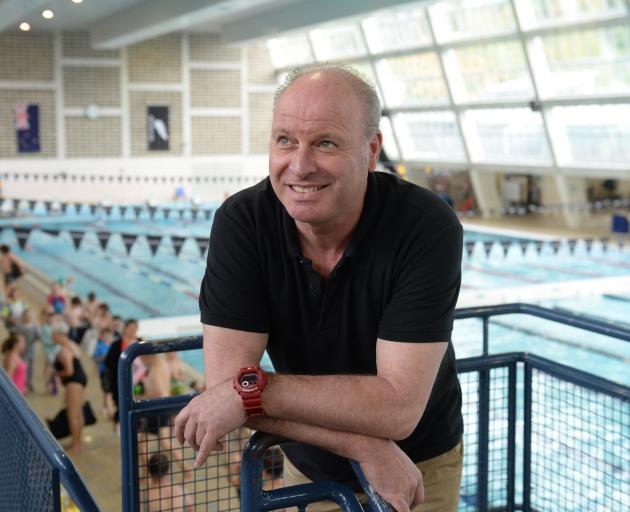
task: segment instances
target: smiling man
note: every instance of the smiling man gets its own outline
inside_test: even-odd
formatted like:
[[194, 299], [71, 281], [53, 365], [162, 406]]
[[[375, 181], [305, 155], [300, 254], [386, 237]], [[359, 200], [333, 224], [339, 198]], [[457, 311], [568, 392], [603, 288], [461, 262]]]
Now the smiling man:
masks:
[[[301, 441], [285, 448], [285, 485], [328, 478], [353, 485], [353, 473], [345, 458], [357, 459], [373, 487], [399, 511], [453, 511], [457, 508], [462, 465], [462, 436], [461, 395], [450, 336], [461, 277], [462, 228], [452, 210], [434, 194], [389, 174], [374, 172], [381, 146], [380, 105], [374, 89], [351, 70], [339, 66], [319, 65], [295, 70], [276, 93], [270, 146], [269, 179], [228, 199], [217, 212], [212, 229], [208, 259], [199, 301], [203, 326], [206, 389], [176, 417], [176, 436], [198, 450], [196, 463], [201, 465], [225, 434], [243, 425]], [[257, 367], [266, 348], [278, 373], [269, 376]], [[337, 510], [334, 504], [313, 504], [308, 510]]]

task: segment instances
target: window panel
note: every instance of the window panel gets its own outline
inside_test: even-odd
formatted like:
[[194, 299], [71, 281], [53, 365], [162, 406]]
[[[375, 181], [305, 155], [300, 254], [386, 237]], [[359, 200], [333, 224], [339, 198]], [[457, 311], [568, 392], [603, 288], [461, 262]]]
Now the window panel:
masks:
[[625, 0], [516, 0], [516, 5], [521, 24], [525, 30], [529, 29], [550, 26], [565, 25], [573, 23], [616, 17], [625, 15], [627, 11]]
[[376, 54], [384, 52], [430, 45], [432, 41], [427, 19], [424, 9], [420, 7], [408, 7], [403, 9], [391, 10], [376, 12], [363, 20], [362, 24], [371, 54]]
[[382, 116], [380, 124], [380, 129], [383, 136], [383, 148], [386, 152], [387, 156], [391, 161], [395, 161], [400, 160], [400, 155], [394, 137], [392, 125], [390, 118], [386, 116]]
[[394, 127], [401, 147], [402, 155], [405, 160], [462, 162], [466, 160], [462, 141], [458, 129], [454, 112], [442, 112], [412, 113], [399, 113], [394, 116]]
[[429, 8], [429, 12], [433, 25], [436, 38], [440, 43], [506, 33], [514, 33], [516, 29], [515, 19], [509, 0], [445, 0], [436, 3]]
[[539, 82], [541, 96], [545, 97], [562, 96], [595, 95], [630, 92], [630, 26], [619, 26], [611, 28], [591, 30], [579, 30], [537, 38], [532, 41], [532, 63]]
[[468, 110], [463, 117], [463, 124], [472, 160], [476, 162], [499, 163], [551, 164], [551, 157], [540, 113], [534, 112], [528, 109], [520, 108], [509, 109]]
[[275, 68], [281, 68], [305, 64], [313, 62], [313, 57], [309, 41], [306, 35], [300, 35], [290, 36], [274, 38], [267, 41], [267, 47], [272, 60], [272, 63]]
[[333, 60], [357, 57], [366, 55], [367, 53], [361, 32], [357, 23], [337, 25], [315, 29], [309, 33], [312, 41], [315, 54], [317, 60]]
[[454, 99], [457, 102], [511, 99], [529, 99], [533, 97], [533, 90], [521, 44], [517, 41], [510, 42], [486, 44], [454, 49], [448, 51], [445, 56], [445, 65], [451, 82]]
[[378, 60], [376, 64], [377, 73], [384, 93], [386, 106], [390, 108], [402, 106], [415, 106], [448, 102], [448, 96], [437, 55], [432, 52]]
[[560, 145], [559, 158], [563, 164], [594, 164], [623, 165], [628, 166], [630, 162], [630, 105], [589, 105], [587, 106], [561, 107], [552, 108], [551, 113], [552, 123]]

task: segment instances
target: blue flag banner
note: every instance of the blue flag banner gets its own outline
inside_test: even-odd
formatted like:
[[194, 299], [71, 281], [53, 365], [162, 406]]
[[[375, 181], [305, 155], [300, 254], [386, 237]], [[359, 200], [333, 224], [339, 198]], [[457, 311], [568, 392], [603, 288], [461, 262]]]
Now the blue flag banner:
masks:
[[15, 129], [17, 138], [18, 153], [31, 153], [40, 152], [39, 125], [39, 105], [25, 104], [21, 103], [14, 106]]

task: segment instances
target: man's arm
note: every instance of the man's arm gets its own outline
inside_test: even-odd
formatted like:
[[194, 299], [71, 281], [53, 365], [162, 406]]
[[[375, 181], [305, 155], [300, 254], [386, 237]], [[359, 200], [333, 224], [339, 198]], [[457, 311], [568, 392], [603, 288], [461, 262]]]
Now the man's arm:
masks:
[[[403, 439], [413, 431], [422, 415], [446, 347], [446, 343], [402, 343], [379, 340], [377, 346], [377, 376], [297, 376], [271, 375], [266, 389], [263, 393], [263, 406], [268, 416], [326, 428], [388, 439]], [[245, 423], [245, 414], [240, 398], [232, 386], [232, 378], [240, 367], [258, 364], [267, 342], [267, 334], [253, 333], [204, 325], [204, 352], [206, 383], [206, 391], [194, 399], [177, 417], [176, 432], [180, 442], [187, 440], [195, 449], [200, 450], [198, 460], [202, 462], [210, 451], [216, 449], [219, 438]]]

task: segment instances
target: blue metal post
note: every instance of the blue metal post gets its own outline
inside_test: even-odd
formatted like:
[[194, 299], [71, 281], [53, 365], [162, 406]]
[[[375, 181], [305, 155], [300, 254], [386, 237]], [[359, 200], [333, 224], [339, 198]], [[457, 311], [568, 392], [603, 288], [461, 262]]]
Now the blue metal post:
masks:
[[489, 321], [489, 317], [487, 316], [483, 316], [482, 320], [483, 324], [483, 354], [484, 356], [488, 355], [489, 347], [489, 331], [488, 327]]
[[524, 446], [523, 463], [523, 508], [524, 512], [529, 512], [531, 505], [531, 441], [532, 433], [531, 429], [532, 413], [532, 367], [527, 361], [524, 365], [524, 425], [523, 442]]
[[509, 365], [508, 384], [508, 436], [507, 440], [508, 444], [507, 449], [508, 450], [507, 459], [508, 466], [507, 469], [508, 473], [507, 492], [507, 512], [513, 512], [515, 509], [515, 476], [516, 434], [517, 382], [517, 366], [515, 361]]
[[488, 500], [488, 473], [489, 417], [490, 383], [490, 370], [484, 369], [479, 371], [479, 383], [478, 396], [479, 402], [478, 406], [479, 410], [478, 445], [477, 478], [477, 506], [478, 510], [487, 510]]

